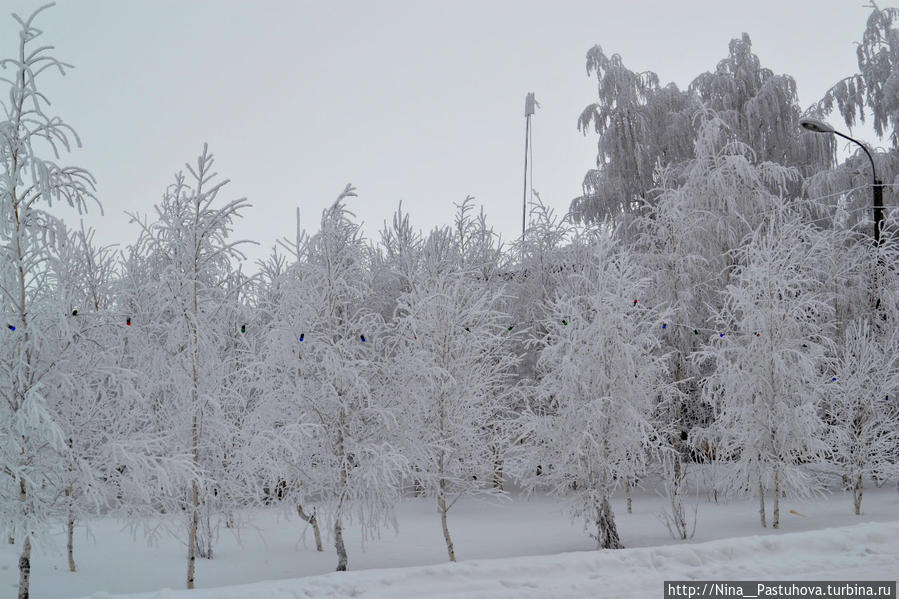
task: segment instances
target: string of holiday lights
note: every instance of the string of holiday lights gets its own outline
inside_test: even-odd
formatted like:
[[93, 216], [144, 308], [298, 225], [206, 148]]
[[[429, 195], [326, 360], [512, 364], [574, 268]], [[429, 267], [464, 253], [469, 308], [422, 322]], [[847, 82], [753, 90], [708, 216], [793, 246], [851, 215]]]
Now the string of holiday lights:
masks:
[[[673, 327], [681, 327], [693, 330], [694, 335], [698, 335], [702, 332], [705, 332], [717, 334], [719, 338], [725, 338], [725, 331], [718, 329], [711, 329], [700, 327], [696, 327], [683, 323], [665, 321], [660, 324], [662, 330], [667, 330], [669, 325]], [[535, 320], [511, 324], [506, 328], [507, 332], [511, 332], [515, 328], [523, 329], [527, 325], [531, 325], [540, 322]], [[245, 323], [240, 325], [240, 333], [245, 334], [247, 330], [247, 324]], [[569, 322], [567, 318], [559, 319], [560, 324], [564, 326], [568, 326]], [[299, 342], [305, 342], [305, 332], [301, 332], [298, 338]], [[360, 342], [365, 343], [368, 341], [364, 333], [359, 335]], [[133, 320], [129, 315], [126, 319], [126, 326], [131, 326]], [[12, 332], [16, 331], [15, 325], [7, 324], [7, 328]], [[72, 309], [72, 316], [78, 316], [79, 313], [77, 309]], [[761, 336], [760, 332], [754, 330], [753, 334], [756, 338]], [[467, 326], [463, 329], [470, 334], [472, 332], [470, 326]], [[634, 298], [633, 306], [638, 306], [639, 300]], [[831, 377], [831, 382], [837, 382], [837, 377]], [[889, 401], [889, 395], [885, 395], [884, 401]], [[413, 339], [418, 340], [417, 334], [413, 334]]]

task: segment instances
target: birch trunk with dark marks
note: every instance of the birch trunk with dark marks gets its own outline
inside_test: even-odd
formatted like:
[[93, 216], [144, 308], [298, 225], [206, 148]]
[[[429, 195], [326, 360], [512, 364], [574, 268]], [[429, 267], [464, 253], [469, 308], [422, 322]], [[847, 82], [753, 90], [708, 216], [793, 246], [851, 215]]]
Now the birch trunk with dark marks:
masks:
[[[193, 465], [199, 471], [200, 460], [199, 381], [199, 333], [197, 329], [199, 314], [199, 299], [198, 266], [195, 259], [193, 278], [193, 312], [188, 324], [190, 330], [192, 378], [191, 401], [192, 420], [191, 433], [191, 444]], [[188, 589], [194, 589], [197, 541], [200, 513], [199, 486], [195, 477], [192, 482], [191, 515], [188, 543], [188, 564], [186, 585]]]
[[779, 530], [780, 520], [780, 500], [781, 492], [780, 485], [779, 468], [775, 468], [774, 487], [773, 520], [772, 527]]
[[67, 551], [68, 563], [70, 572], [76, 572], [76, 566], [73, 555], [73, 542], [75, 518], [71, 510], [68, 512], [67, 525]]
[[296, 506], [298, 514], [303, 520], [312, 526], [316, 545], [316, 550], [319, 552], [323, 552], [323, 546], [319, 526], [314, 509], [311, 515], [306, 514], [301, 504], [297, 504]]
[[[853, 488], [853, 495], [854, 503], [855, 515], [860, 515], [860, 510], [862, 502], [863, 494], [863, 483], [862, 476], [863, 475], [859, 474]], [[899, 486], [896, 487], [899, 489]]]
[[443, 533], [446, 543], [449, 560], [452, 562], [456, 561], [453, 542], [450, 533], [448, 529], [447, 518], [448, 507], [446, 501], [446, 480], [441, 478], [439, 482], [438, 501], [438, 510], [440, 514]]
[[210, 511], [203, 501], [200, 501], [202, 508], [200, 516], [196, 541], [197, 546], [196, 553], [200, 558], [209, 559], [213, 559], [213, 532]]
[[[19, 578], [18, 599], [28, 599], [30, 592], [30, 568], [31, 546], [30, 536], [26, 530], [24, 533], [23, 549], [18, 562], [19, 568]], [[24, 510], [25, 522], [27, 522], [28, 511], [26, 501], [28, 496], [25, 478], [19, 477], [19, 498]]]
[[199, 512], [198, 508], [199, 500], [199, 492], [197, 483], [195, 480], [192, 484], [192, 502], [191, 511], [192, 511], [188, 542], [188, 554], [187, 558], [188, 562], [187, 579], [187, 589], [193, 589], [195, 576], [196, 550], [196, 542], [199, 523]]
[[17, 599], [29, 599], [30, 589], [30, 568], [31, 546], [30, 536], [26, 534], [23, 545], [23, 550], [19, 559], [19, 586]]
[[766, 514], [765, 509], [765, 503], [764, 486], [761, 478], [761, 474], [759, 474], [758, 484], [759, 496], [759, 509], [761, 525], [763, 528], [767, 528]]
[[338, 563], [335, 571], [347, 571], [348, 559], [343, 537], [341, 518], [339, 512], [338, 515], [335, 519], [335, 547], [338, 557]]
[[632, 514], [632, 499], [631, 490], [632, 484], [629, 478], [625, 485], [625, 490], [627, 510], [627, 514]]
[[[72, 503], [75, 490], [73, 484], [70, 483], [65, 490], [65, 496], [68, 504], [67, 517], [67, 551], [68, 563], [70, 572], [76, 572], [76, 567], [73, 554], [74, 513], [72, 507]], [[70, 452], [73, 452], [73, 439], [71, 437], [66, 441]], [[68, 470], [71, 477], [74, 470], [73, 464], [70, 461], [68, 465]]]
[[[342, 431], [338, 435], [338, 457], [341, 464], [341, 477], [340, 496], [336, 512], [334, 529], [335, 535], [335, 547], [338, 557], [338, 562], [336, 571], [346, 571], [348, 566], [348, 559], [343, 537], [342, 524], [342, 512], [348, 479], [347, 464], [344, 446], [344, 439]], [[343, 424], [342, 416], [339, 420], [339, 425]], [[338, 395], [342, 394], [338, 391]]]
[[607, 549], [621, 549], [623, 546], [620, 541], [611, 506], [608, 497], [604, 496], [600, 505], [597, 509], [596, 522], [598, 543], [600, 548]]

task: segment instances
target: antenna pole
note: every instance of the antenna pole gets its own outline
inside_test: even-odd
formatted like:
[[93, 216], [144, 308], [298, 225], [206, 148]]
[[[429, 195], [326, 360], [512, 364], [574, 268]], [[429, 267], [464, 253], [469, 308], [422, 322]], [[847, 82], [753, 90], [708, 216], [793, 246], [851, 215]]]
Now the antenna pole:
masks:
[[522, 263], [524, 260], [524, 245], [526, 226], [527, 200], [527, 190], [528, 158], [530, 138], [530, 121], [531, 117], [535, 112], [536, 107], [540, 105], [535, 100], [535, 94], [532, 92], [527, 94], [525, 106], [526, 127], [525, 134], [525, 149], [524, 172], [523, 195], [522, 218], [522, 235], [521, 239], [522, 245]]

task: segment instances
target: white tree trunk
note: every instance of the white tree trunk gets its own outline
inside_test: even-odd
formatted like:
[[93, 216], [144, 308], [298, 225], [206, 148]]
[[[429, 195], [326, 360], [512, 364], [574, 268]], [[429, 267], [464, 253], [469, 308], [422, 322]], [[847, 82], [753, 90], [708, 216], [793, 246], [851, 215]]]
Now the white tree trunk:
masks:
[[201, 501], [201, 514], [199, 519], [199, 523], [197, 537], [197, 555], [202, 558], [207, 559], [213, 559], [213, 531], [209, 505]]
[[68, 563], [70, 572], [76, 572], [76, 566], [73, 555], [73, 540], [75, 519], [71, 509], [68, 514], [67, 523], [67, 551]]
[[597, 531], [597, 539], [600, 548], [607, 549], [621, 549], [623, 546], [620, 541], [611, 506], [608, 497], [604, 496], [600, 505], [597, 509], [597, 517], [596, 521]]
[[193, 589], [194, 585], [196, 554], [196, 544], [197, 532], [199, 524], [199, 494], [197, 482], [194, 481], [192, 487], [192, 512], [188, 543], [188, 552], [187, 589]]
[[779, 468], [775, 468], [774, 487], [773, 519], [772, 527], [779, 530], [780, 518], [780, 502], [781, 492], [780, 485]]
[[29, 599], [30, 587], [30, 567], [31, 545], [30, 536], [26, 535], [24, 539], [23, 549], [19, 559], [19, 586], [17, 599]]
[[338, 557], [338, 562], [336, 571], [347, 571], [347, 554], [343, 538], [341, 518], [339, 511], [335, 521], [335, 547]]
[[761, 474], [759, 474], [758, 489], [759, 487], [759, 509], [761, 524], [763, 528], [767, 527], [765, 508], [765, 503], [764, 488], [761, 477]]
[[446, 502], [446, 479], [441, 479], [439, 483], [438, 502], [438, 510], [440, 514], [442, 528], [446, 544], [449, 559], [452, 563], [456, 561], [453, 542], [450, 535], [447, 522], [447, 515], [448, 509]]
[[[24, 537], [23, 549], [19, 559], [19, 580], [18, 599], [28, 599], [30, 591], [30, 567], [31, 545], [30, 537], [25, 530]], [[27, 517], [27, 509], [26, 505], [27, 495], [27, 486], [24, 478], [19, 478], [19, 494], [20, 502], [25, 510], [25, 514]]]
[[310, 515], [306, 514], [301, 504], [296, 505], [298, 514], [302, 519], [313, 527], [314, 536], [316, 545], [316, 550], [319, 552], [323, 552], [323, 548], [321, 535], [315, 511]]
[[632, 512], [631, 479], [627, 479], [625, 486], [625, 490], [627, 510], [627, 514], [632, 514]]
[[863, 483], [862, 476], [863, 475], [859, 474], [853, 488], [853, 495], [854, 503], [855, 515], [861, 515], [861, 507], [863, 495]]

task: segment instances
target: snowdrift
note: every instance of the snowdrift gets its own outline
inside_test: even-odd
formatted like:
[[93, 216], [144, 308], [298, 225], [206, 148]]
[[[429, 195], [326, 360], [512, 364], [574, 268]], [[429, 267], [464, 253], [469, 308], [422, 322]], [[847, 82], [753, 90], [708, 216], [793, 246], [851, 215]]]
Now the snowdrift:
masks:
[[288, 599], [336, 597], [354, 597], [376, 599], [425, 597], [530, 598], [578, 598], [599, 596], [620, 598], [661, 596], [663, 580], [692, 579], [717, 580], [757, 579], [803, 580], [895, 579], [899, 570], [899, 522], [864, 524], [809, 532], [735, 538], [700, 543], [618, 550], [574, 552], [550, 556], [466, 561], [436, 566], [367, 570], [193, 591], [170, 590], [128, 595], [92, 594], [88, 599]]

